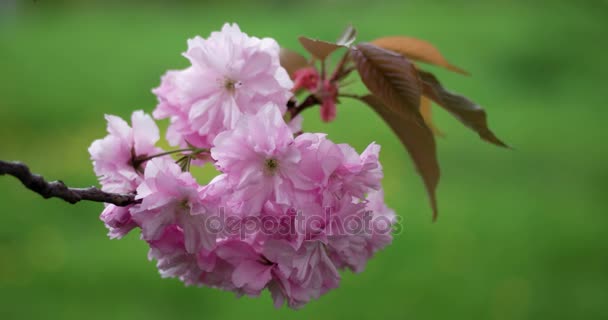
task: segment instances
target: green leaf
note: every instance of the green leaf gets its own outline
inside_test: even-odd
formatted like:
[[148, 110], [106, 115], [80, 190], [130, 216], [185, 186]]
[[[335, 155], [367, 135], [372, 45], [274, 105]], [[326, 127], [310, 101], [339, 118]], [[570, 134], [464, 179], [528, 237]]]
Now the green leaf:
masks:
[[463, 96], [449, 91], [443, 88], [441, 84], [433, 74], [423, 71], [418, 71], [423, 84], [423, 94], [434, 101], [453, 115], [463, 124], [479, 134], [482, 139], [498, 146], [510, 148], [505, 143], [495, 136], [495, 134], [488, 128], [486, 112], [482, 107]]
[[305, 57], [298, 53], [294, 51], [284, 48], [280, 48], [280, 63], [283, 68], [285, 68], [289, 75], [293, 77], [293, 73], [299, 69], [304, 68], [310, 66], [309, 61]]
[[464, 75], [469, 75], [468, 72], [460, 68], [449, 63], [443, 56], [438, 49], [428, 42], [416, 38], [403, 36], [387, 36], [372, 41], [373, 44], [385, 49], [393, 51], [403, 55], [413, 60], [433, 64]]
[[338, 44], [320, 40], [308, 38], [309, 37], [300, 36], [298, 39], [304, 48], [316, 58], [320, 60], [324, 60], [332, 53], [338, 49], [344, 46]]
[[372, 95], [367, 95], [359, 98], [369, 105], [376, 113], [380, 115], [398, 137], [408, 152], [414, 163], [416, 169], [423, 181], [428, 195], [431, 207], [433, 211], [433, 221], [437, 219], [438, 210], [435, 192], [437, 186], [440, 178], [440, 170], [437, 158], [435, 141], [432, 131], [425, 125], [422, 126], [418, 123], [414, 121], [402, 111], [395, 111], [385, 106], [383, 102], [377, 97]]
[[361, 79], [367, 88], [385, 104], [388, 108], [404, 117], [417, 122], [421, 125], [425, 125], [419, 112], [419, 107], [421, 96], [421, 85], [415, 67], [407, 58], [395, 53], [368, 43], [362, 43], [350, 48], [350, 53], [360, 75]]

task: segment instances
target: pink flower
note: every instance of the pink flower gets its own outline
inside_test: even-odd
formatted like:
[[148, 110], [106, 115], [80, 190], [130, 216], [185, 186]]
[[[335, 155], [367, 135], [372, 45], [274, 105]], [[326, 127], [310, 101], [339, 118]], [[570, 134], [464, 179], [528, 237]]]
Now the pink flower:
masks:
[[289, 243], [273, 240], [266, 242], [263, 253], [265, 257], [276, 266], [273, 269], [273, 281], [268, 285], [277, 308], [286, 301], [290, 308], [299, 308], [311, 300], [319, 298], [323, 294], [339, 285], [340, 276], [335, 266], [329, 257], [323, 243], [319, 241], [306, 241], [299, 250], [295, 250]]
[[214, 252], [218, 257], [229, 263], [232, 267], [231, 281], [240, 293], [252, 296], [258, 296], [272, 278], [271, 273], [273, 264], [256, 251], [252, 246], [245, 242], [236, 240], [237, 241], [226, 241]]
[[339, 268], [348, 268], [354, 272], [358, 273], [363, 271], [367, 262], [379, 250], [392, 242], [392, 226], [396, 221], [394, 212], [384, 205], [383, 192], [379, 191], [371, 191], [365, 201], [344, 199], [340, 204], [334, 207], [331, 227], [328, 232], [327, 249], [331, 258]]
[[300, 174], [297, 167], [300, 159], [300, 154], [294, 143], [292, 132], [285, 123], [276, 106], [268, 103], [257, 115], [245, 115], [233, 130], [224, 132], [218, 135], [214, 142], [215, 146], [211, 150], [211, 155], [216, 161], [217, 168], [227, 175], [227, 179], [234, 189], [233, 202], [238, 203], [238, 207], [247, 214], [258, 214], [266, 201], [273, 201], [284, 204], [289, 203], [294, 189], [300, 182]]
[[335, 83], [334, 83], [329, 80], [324, 80], [321, 92], [322, 101], [320, 110], [321, 118], [324, 122], [330, 122], [334, 120], [337, 112], [336, 108], [336, 104], [338, 93], [338, 89]]
[[395, 212], [387, 206], [384, 200], [384, 191], [380, 189], [377, 191], [373, 191], [369, 192], [367, 197], [366, 208], [372, 215], [372, 236], [367, 245], [367, 249], [372, 253], [382, 249], [392, 242], [392, 228], [397, 222], [397, 218]]
[[331, 141], [327, 139], [325, 134], [320, 134], [304, 133], [296, 138], [296, 145], [301, 153], [302, 157], [299, 167], [302, 173], [308, 181], [308, 188], [317, 190], [320, 192], [328, 187], [330, 177], [344, 163], [344, 156], [340, 147]]
[[187, 285], [200, 285], [202, 281], [203, 270], [199, 268], [197, 260], [197, 255], [189, 253], [185, 250], [183, 231], [176, 225], [171, 225], [163, 230], [158, 239], [148, 241], [150, 248], [148, 255], [149, 260], [157, 259], [157, 267], [160, 273], [163, 278], [178, 278]]
[[104, 191], [113, 192], [131, 192], [135, 190], [140, 182], [141, 178], [133, 162], [136, 158], [161, 152], [155, 145], [159, 138], [159, 131], [153, 119], [141, 111], [135, 111], [132, 115], [132, 128], [121, 118], [110, 115], [106, 115], [108, 135], [104, 138], [93, 142], [89, 149], [95, 170]]
[[[111, 192], [135, 192], [138, 203], [125, 208], [108, 204], [101, 215], [111, 238], [121, 238], [136, 227], [142, 228], [142, 239], [150, 245], [149, 259], [154, 260], [162, 277], [178, 278], [187, 285], [202, 285], [234, 292], [238, 295], [256, 296], [268, 288], [277, 307], [286, 303], [290, 308], [298, 308], [339, 286], [341, 269], [362, 272], [370, 258], [392, 241], [391, 231], [397, 220], [393, 211], [385, 205], [380, 182], [383, 176], [379, 158], [380, 147], [373, 142], [360, 154], [348, 144], [335, 144], [323, 134], [302, 133], [302, 115], [285, 123], [286, 104], [295, 91], [306, 89], [320, 100], [322, 121], [335, 119], [338, 88], [336, 83], [321, 79], [315, 68], [305, 68], [295, 72], [295, 86], [279, 63], [279, 48], [275, 40], [250, 37], [234, 25], [226, 24], [220, 32], [214, 32], [206, 39], [196, 37], [188, 41], [188, 50], [184, 55], [191, 63], [186, 69], [166, 72], [154, 93], [159, 100], [153, 117], [171, 119], [166, 136], [170, 144], [185, 148], [152, 157], [163, 151], [155, 147], [160, 134], [152, 118], [139, 110], [132, 115], [132, 128], [120, 118], [107, 115], [109, 135], [93, 143], [89, 149], [96, 173], [104, 189]], [[190, 173], [182, 171], [169, 154], [190, 153], [196, 148], [210, 149], [209, 153], [199, 155], [190, 165], [197, 166], [212, 161], [220, 173], [206, 185], [200, 186]]]
[[310, 67], [304, 68], [298, 70], [294, 72], [294, 85], [292, 91], [296, 92], [302, 89], [305, 89], [312, 92], [316, 91], [318, 86], [319, 80], [319, 75], [317, 71], [314, 67]]
[[381, 181], [383, 177], [382, 167], [379, 161], [379, 154], [381, 147], [375, 143], [371, 143], [359, 156], [353, 148], [342, 143], [340, 146], [345, 157], [345, 161], [336, 173], [333, 180], [333, 189], [340, 190], [342, 194], [349, 194], [356, 198], [363, 199], [367, 193], [373, 190], [379, 190], [381, 187]]
[[112, 239], [119, 239], [129, 233], [133, 228], [137, 227], [137, 224], [133, 220], [129, 211], [129, 207], [119, 207], [112, 204], [107, 204], [105, 208], [100, 217], [109, 231], [108, 236]]
[[290, 129], [294, 135], [298, 135], [302, 133], [303, 127], [303, 119], [302, 115], [297, 115], [297, 116], [293, 118], [289, 121], [288, 125]]
[[212, 146], [212, 142], [216, 135], [235, 126], [242, 114], [255, 114], [264, 104], [273, 103], [284, 113], [286, 104], [292, 94], [290, 90], [293, 85], [287, 73], [280, 65], [278, 44], [270, 38], [259, 39], [242, 33], [237, 25], [225, 24], [220, 32], [213, 32], [208, 39], [196, 37], [188, 41], [188, 49], [184, 56], [190, 60], [191, 66], [181, 71], [170, 71], [162, 79], [161, 86], [152, 91], [158, 96], [159, 104], [154, 114], [158, 118], [171, 118], [171, 124], [168, 131], [168, 140], [173, 144], [184, 146], [189, 144], [205, 148]]
[[337, 112], [336, 107], [338, 96], [338, 87], [336, 83], [328, 79], [322, 81], [318, 72], [314, 67], [308, 67], [297, 70], [294, 74], [294, 86], [292, 90], [294, 93], [304, 89], [316, 94], [321, 100], [321, 106], [320, 111], [321, 119], [325, 122], [330, 122], [334, 120]]
[[142, 203], [131, 210], [134, 220], [141, 226], [143, 238], [148, 241], [158, 239], [163, 233], [166, 227], [175, 224], [179, 226], [184, 233], [186, 252], [194, 253], [203, 247], [209, 249], [215, 247], [215, 235], [205, 228], [205, 219], [211, 212], [200, 199], [199, 192], [199, 186], [189, 172], [182, 172], [179, 166], [169, 159], [165, 158], [155, 158], [148, 163], [144, 175], [144, 180], [137, 189], [137, 199], [142, 199]]
[[383, 176], [379, 158], [380, 146], [374, 143], [370, 144], [360, 156], [350, 145], [342, 144], [336, 144], [329, 140], [322, 134], [302, 134], [296, 138], [296, 144], [301, 153], [301, 160], [298, 167], [306, 182], [299, 185], [308, 186], [309, 190], [317, 192], [320, 202], [325, 206], [331, 206], [336, 201], [345, 197], [353, 197], [363, 199], [367, 192], [379, 189], [381, 180]]

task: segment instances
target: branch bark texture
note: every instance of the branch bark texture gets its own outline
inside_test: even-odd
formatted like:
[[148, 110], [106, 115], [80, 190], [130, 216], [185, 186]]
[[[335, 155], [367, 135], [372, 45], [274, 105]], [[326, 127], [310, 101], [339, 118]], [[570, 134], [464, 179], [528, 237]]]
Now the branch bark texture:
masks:
[[108, 203], [118, 206], [125, 206], [137, 203], [134, 194], [127, 194], [109, 193], [101, 190], [95, 187], [83, 188], [71, 188], [67, 186], [61, 181], [54, 181], [48, 182], [41, 176], [37, 174], [33, 174], [30, 170], [28, 166], [20, 162], [12, 162], [0, 160], [0, 175], [10, 175], [15, 177], [22, 182], [25, 187], [39, 194], [46, 199], [51, 198], [58, 198], [72, 204], [82, 201], [88, 201]]

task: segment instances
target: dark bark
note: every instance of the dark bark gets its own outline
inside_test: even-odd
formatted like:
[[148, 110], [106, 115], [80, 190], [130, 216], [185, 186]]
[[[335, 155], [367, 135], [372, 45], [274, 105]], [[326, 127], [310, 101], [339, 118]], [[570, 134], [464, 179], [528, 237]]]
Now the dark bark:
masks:
[[127, 194], [109, 193], [101, 190], [95, 187], [83, 188], [72, 188], [68, 187], [61, 181], [56, 181], [48, 182], [42, 176], [32, 173], [27, 165], [19, 162], [10, 162], [0, 160], [0, 175], [12, 175], [21, 181], [25, 187], [39, 194], [46, 199], [51, 198], [59, 198], [69, 203], [74, 204], [80, 201], [89, 201], [109, 203], [119, 206], [125, 206], [137, 203], [134, 194]]

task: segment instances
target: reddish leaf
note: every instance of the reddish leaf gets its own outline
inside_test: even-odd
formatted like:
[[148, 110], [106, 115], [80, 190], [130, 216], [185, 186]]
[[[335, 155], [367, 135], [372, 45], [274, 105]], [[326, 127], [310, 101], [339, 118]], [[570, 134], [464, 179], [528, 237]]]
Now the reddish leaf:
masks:
[[336, 44], [344, 46], [349, 46], [356, 40], [357, 30], [351, 25], [349, 25], [343, 32], [336, 42]]
[[388, 108], [404, 117], [418, 121], [423, 125], [424, 123], [419, 113], [419, 108], [421, 93], [420, 81], [414, 66], [408, 59], [400, 55], [368, 43], [362, 43], [350, 48], [350, 52], [351, 56], [355, 63], [358, 71], [363, 82], [369, 90], [383, 102]]
[[418, 172], [421, 176], [428, 194], [433, 213], [433, 220], [436, 220], [438, 212], [435, 191], [439, 181], [440, 175], [440, 170], [437, 159], [435, 140], [432, 132], [427, 126], [423, 125], [422, 126], [415, 122], [404, 112], [397, 112], [385, 106], [378, 97], [371, 95], [361, 97], [361, 100], [368, 104], [374, 111], [380, 115], [398, 137], [410, 155]]
[[470, 74], [466, 71], [449, 63], [438, 50], [433, 45], [426, 41], [410, 37], [402, 36], [388, 36], [390, 37], [385, 37], [374, 40], [372, 43], [382, 48], [397, 52], [413, 60], [419, 61], [440, 66], [452, 71], [466, 75]]
[[316, 58], [320, 60], [325, 60], [331, 53], [344, 46], [337, 44], [328, 42], [320, 40], [308, 38], [300, 35], [299, 40], [303, 47]]
[[508, 148], [508, 146], [498, 138], [495, 135], [488, 127], [486, 113], [484, 109], [472, 101], [461, 95], [453, 93], [443, 88], [440, 83], [433, 74], [423, 71], [419, 71], [420, 76], [423, 83], [423, 94], [434, 101], [453, 115], [465, 125], [478, 133], [482, 139], [499, 146]]
[[432, 120], [432, 101], [428, 98], [423, 96], [421, 97], [420, 108], [420, 112], [426, 124], [431, 130], [434, 134], [438, 136], [442, 136], [444, 135], [434, 124]]
[[283, 68], [285, 68], [289, 75], [293, 77], [293, 73], [299, 69], [304, 68], [310, 66], [310, 64], [305, 57], [298, 53], [294, 51], [284, 48], [280, 48], [280, 63]]

